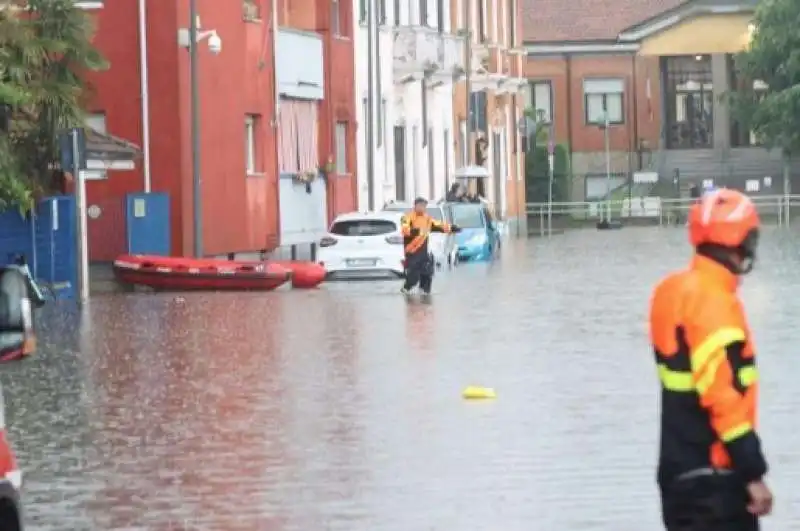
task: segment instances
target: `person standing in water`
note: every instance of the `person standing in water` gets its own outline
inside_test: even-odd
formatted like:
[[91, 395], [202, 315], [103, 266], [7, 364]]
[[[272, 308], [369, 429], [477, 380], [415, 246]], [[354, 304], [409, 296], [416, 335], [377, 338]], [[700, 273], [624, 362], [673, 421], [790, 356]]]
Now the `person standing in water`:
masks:
[[401, 293], [408, 294], [418, 283], [424, 295], [430, 294], [435, 266], [428, 249], [429, 236], [431, 232], [440, 232], [447, 233], [460, 231], [459, 227], [442, 222], [436, 220], [427, 213], [427, 200], [419, 196], [414, 202], [414, 210], [403, 217], [401, 225], [402, 234], [404, 238], [405, 270], [406, 278]]

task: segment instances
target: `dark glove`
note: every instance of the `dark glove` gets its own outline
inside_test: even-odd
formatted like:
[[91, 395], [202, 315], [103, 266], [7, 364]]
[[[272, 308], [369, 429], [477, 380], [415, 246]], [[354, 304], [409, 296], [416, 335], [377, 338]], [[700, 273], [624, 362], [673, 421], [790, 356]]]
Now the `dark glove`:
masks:
[[450, 226], [451, 232], [456, 233], [461, 232], [462, 228], [457, 225], [454, 224]]
[[417, 228], [412, 228], [410, 231], [410, 235], [411, 237], [415, 237], [419, 235], [420, 234], [420, 230]]

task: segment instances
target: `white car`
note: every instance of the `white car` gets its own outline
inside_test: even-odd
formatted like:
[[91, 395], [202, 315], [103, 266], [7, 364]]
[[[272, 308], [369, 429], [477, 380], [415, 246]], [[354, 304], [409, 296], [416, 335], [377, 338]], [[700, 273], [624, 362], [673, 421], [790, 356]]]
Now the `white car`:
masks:
[[398, 278], [404, 276], [404, 249], [401, 225], [403, 213], [398, 212], [383, 211], [379, 212], [359, 213], [355, 212], [339, 215], [332, 223], [328, 234], [320, 240], [317, 256], [319, 263], [324, 266], [330, 279], [341, 279]]
[[[455, 265], [457, 261], [457, 247], [455, 243], [455, 238], [453, 234], [435, 233], [430, 233], [429, 238], [428, 247], [436, 262], [438, 268], [445, 264], [450, 265]], [[453, 224], [452, 213], [449, 205], [443, 201], [438, 203], [429, 203], [427, 207], [427, 213], [433, 218], [438, 221]], [[407, 213], [413, 210], [413, 204], [402, 202], [391, 201], [384, 206], [384, 211]]]

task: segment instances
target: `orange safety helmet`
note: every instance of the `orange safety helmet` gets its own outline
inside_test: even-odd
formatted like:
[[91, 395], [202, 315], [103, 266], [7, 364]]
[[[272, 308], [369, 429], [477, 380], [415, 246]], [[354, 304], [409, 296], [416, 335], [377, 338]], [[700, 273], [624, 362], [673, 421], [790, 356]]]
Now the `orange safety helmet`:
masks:
[[704, 244], [708, 244], [735, 249], [747, 245], [748, 240], [755, 238], [760, 225], [760, 219], [753, 203], [748, 196], [738, 191], [724, 188], [704, 194], [691, 208], [689, 214], [689, 232], [691, 244], [696, 247]]

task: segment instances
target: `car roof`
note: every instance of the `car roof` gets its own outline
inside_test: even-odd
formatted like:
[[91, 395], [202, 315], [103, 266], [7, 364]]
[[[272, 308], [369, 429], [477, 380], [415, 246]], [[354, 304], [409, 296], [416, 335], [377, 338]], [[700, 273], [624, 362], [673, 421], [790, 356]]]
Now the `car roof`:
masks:
[[352, 212], [341, 214], [335, 218], [333, 222], [364, 220], [382, 220], [395, 222], [399, 222], [405, 213], [397, 211], [374, 211], [372, 212]]

